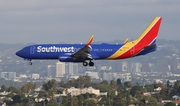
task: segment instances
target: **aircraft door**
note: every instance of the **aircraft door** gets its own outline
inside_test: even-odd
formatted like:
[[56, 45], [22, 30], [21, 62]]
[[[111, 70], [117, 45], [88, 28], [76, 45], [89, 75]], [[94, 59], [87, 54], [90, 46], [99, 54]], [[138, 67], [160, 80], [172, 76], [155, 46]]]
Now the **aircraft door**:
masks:
[[35, 46], [31, 46], [30, 50], [30, 54], [34, 54], [35, 48]]

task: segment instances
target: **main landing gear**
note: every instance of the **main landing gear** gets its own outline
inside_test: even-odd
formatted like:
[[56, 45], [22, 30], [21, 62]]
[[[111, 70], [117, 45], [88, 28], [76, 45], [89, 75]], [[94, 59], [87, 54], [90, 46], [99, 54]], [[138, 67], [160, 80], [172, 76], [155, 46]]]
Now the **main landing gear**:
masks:
[[83, 66], [88, 66], [86, 65], [93, 66], [94, 66], [94, 61], [93, 63], [90, 59], [89, 65], [88, 62], [84, 61], [83, 64]]

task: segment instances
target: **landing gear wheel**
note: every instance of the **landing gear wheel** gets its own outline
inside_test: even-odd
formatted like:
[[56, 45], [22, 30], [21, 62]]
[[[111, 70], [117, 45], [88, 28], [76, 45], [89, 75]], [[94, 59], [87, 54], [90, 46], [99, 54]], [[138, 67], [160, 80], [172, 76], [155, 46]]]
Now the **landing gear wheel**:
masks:
[[83, 66], [87, 66], [89, 64], [87, 62], [83, 62]]
[[93, 62], [89, 62], [89, 66], [94, 66], [94, 63]]
[[30, 60], [29, 65], [32, 65], [32, 62]]

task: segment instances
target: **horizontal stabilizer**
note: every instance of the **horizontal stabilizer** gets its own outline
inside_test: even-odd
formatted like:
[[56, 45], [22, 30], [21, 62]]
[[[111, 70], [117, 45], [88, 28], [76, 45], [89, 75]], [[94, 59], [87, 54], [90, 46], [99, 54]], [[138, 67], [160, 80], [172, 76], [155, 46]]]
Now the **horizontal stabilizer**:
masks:
[[157, 47], [156, 44], [152, 44], [143, 48], [146, 50], [151, 49], [153, 48], [156, 48]]

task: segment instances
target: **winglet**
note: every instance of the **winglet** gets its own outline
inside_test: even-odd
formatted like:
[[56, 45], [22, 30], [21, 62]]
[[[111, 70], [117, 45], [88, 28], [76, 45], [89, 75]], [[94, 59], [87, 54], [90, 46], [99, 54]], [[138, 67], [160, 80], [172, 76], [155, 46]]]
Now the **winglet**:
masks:
[[94, 36], [93, 34], [89, 39], [86, 45], [90, 45], [92, 43]]
[[128, 38], [126, 38], [124, 42], [125, 45], [128, 41]]

